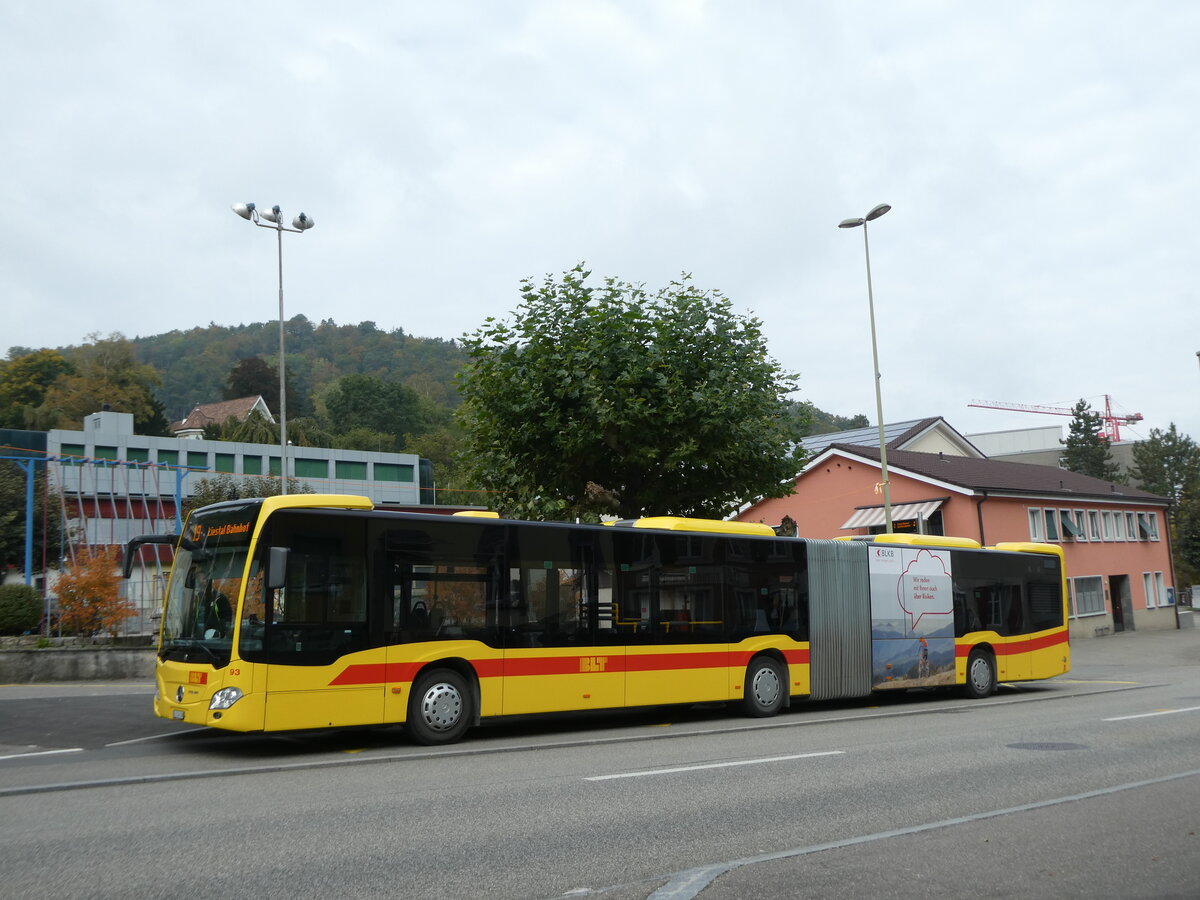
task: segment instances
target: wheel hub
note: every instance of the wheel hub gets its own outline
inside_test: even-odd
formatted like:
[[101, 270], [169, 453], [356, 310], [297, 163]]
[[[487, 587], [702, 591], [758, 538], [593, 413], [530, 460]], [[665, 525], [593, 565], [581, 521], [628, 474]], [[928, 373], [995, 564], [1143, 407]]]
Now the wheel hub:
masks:
[[770, 706], [777, 700], [780, 690], [780, 685], [775, 672], [769, 668], [764, 667], [755, 673], [752, 688], [756, 700], [764, 706]]
[[454, 727], [462, 715], [462, 699], [458, 691], [451, 684], [441, 683], [430, 687], [423, 697], [422, 704], [422, 715], [425, 722], [430, 728], [439, 731], [446, 731]]

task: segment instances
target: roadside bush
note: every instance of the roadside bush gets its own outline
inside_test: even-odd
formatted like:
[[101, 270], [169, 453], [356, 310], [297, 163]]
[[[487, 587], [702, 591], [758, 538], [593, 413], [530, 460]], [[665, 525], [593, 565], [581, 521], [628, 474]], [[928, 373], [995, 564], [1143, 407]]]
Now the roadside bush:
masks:
[[32, 587], [24, 584], [0, 584], [0, 634], [5, 635], [21, 634], [34, 628], [39, 622], [42, 612], [42, 602], [39, 592]]

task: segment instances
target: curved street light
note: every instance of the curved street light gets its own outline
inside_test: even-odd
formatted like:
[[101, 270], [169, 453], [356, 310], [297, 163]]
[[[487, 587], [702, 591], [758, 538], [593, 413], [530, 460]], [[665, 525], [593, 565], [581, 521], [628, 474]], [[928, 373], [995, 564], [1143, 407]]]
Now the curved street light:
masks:
[[[268, 211], [259, 212], [254, 203], [236, 203], [232, 205], [233, 211], [256, 226], [276, 230], [278, 247], [278, 275], [279, 331], [279, 361], [278, 365], [281, 468], [281, 494], [287, 495], [288, 462], [287, 457], [286, 405], [285, 368], [283, 271], [282, 254], [282, 232], [287, 231], [293, 233], [302, 233], [315, 225], [314, 220], [302, 212], [293, 219], [292, 228], [283, 226], [283, 216], [278, 205], [272, 206]], [[261, 220], [266, 220], [269, 224], [264, 224]]]
[[887, 213], [892, 207], [888, 204], [879, 204], [870, 210], [865, 217], [845, 219], [839, 224], [838, 228], [848, 228], [863, 227], [867, 278], [871, 339], [878, 426], [884, 513], [886, 533], [893, 533], [890, 494], [890, 482], [888, 473], [880, 383], [881, 375], [879, 368], [869, 253], [869, 246], [866, 223], [877, 219]]

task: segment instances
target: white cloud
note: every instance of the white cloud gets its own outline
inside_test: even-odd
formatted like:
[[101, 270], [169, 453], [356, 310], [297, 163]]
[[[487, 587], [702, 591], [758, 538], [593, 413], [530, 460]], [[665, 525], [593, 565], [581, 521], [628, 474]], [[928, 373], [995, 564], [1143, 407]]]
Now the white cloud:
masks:
[[1194, 238], [1187, 218], [1200, 186], [1188, 149], [1197, 143], [1200, 72], [1190, 45], [1200, 25], [1200, 8], [1178, 1], [1156, 5], [1153, 15], [1115, 3], [864, 3], [547, 2], [359, 5], [332, 13], [324, 4], [214, 5], [199, 10], [137, 3], [0, 7], [0, 77], [14, 86], [0, 132], [9, 169], [0, 185], [0, 282], [7, 346], [76, 344], [92, 331], [146, 334], [208, 322], [267, 320], [274, 315], [273, 247], [227, 209], [239, 199], [310, 213], [319, 227], [284, 247], [290, 311], [451, 338], [515, 306], [517, 281], [588, 261], [596, 272], [659, 286], [684, 270], [763, 320], [775, 356], [801, 375], [802, 395], [831, 412], [874, 414], [861, 234], [835, 225], [886, 200], [895, 208], [870, 230], [886, 416], [895, 419], [940, 414], [967, 431], [1046, 424], [1040, 417], [967, 409], [974, 397], [1056, 405], [1110, 394], [1128, 410], [1147, 414], [1142, 433], [1173, 421], [1200, 438]]

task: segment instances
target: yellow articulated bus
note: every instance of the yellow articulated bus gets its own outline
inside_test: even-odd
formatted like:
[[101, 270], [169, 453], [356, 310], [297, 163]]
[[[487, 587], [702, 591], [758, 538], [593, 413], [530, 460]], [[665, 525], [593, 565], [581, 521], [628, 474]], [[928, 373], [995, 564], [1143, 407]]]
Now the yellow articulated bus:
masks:
[[771, 716], [800, 698], [833, 699], [914, 687], [957, 686], [971, 696], [984, 698], [1000, 681], [1043, 679], [1069, 671], [1063, 556], [1057, 546], [1025, 543], [984, 548], [964, 539], [897, 534], [850, 541], [779, 537], [763, 525], [677, 518], [642, 519], [606, 527], [375, 510], [367, 498], [335, 495], [296, 495], [213, 504], [191, 514], [182, 536], [146, 535], [126, 547], [126, 575], [143, 543], [175, 544], [159, 639], [155, 712], [163, 718], [246, 732], [400, 723], [418, 743], [454, 742], [482, 717], [719, 701], [738, 703], [750, 716]]

